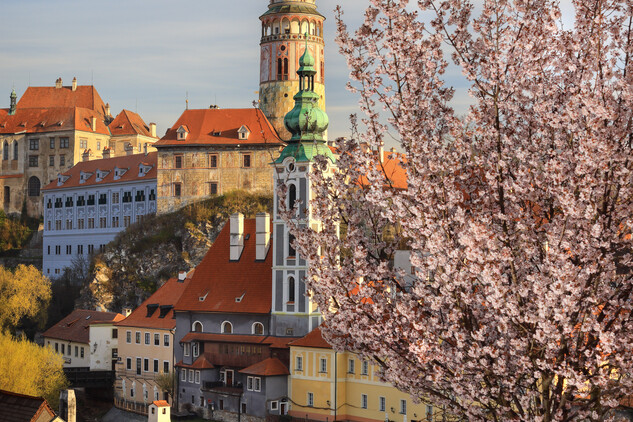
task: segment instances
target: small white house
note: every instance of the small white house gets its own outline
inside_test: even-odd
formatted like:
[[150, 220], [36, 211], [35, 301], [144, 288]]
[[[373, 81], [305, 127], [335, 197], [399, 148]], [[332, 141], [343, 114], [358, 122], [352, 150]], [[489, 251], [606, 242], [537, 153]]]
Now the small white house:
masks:
[[162, 400], [158, 401], [155, 401], [150, 404], [148, 408], [148, 422], [170, 422], [170, 406], [167, 401]]

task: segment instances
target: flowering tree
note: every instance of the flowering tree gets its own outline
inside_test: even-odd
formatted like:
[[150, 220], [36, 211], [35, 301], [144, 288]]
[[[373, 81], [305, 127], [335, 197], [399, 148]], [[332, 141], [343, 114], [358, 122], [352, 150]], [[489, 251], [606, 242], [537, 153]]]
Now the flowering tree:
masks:
[[[311, 263], [308, 283], [326, 319], [325, 337], [337, 347], [357, 351], [381, 364], [383, 378], [414, 396], [446, 407], [448, 412], [470, 420], [568, 421], [605, 419], [623, 396], [633, 393], [633, 342], [631, 256], [633, 101], [633, 2], [629, 0], [573, 0], [575, 16], [573, 27], [565, 28], [557, 0], [484, 0], [479, 13], [470, 0], [418, 0], [416, 8], [405, 0], [370, 0], [363, 25], [352, 35], [338, 16], [338, 42], [351, 70], [351, 89], [359, 93], [365, 130], [350, 141], [339, 140], [340, 156], [335, 174], [328, 172], [325, 158], [314, 163], [312, 212], [321, 227], [295, 227], [297, 248]], [[471, 83], [469, 94], [475, 100], [466, 117], [459, 118], [450, 105], [455, 92], [443, 82], [451, 59]], [[376, 154], [389, 131], [395, 132], [403, 154], [392, 154], [407, 175], [407, 186], [397, 187]], [[409, 249], [415, 272], [411, 283], [392, 263], [396, 249]], [[373, 148], [358, 148], [364, 142]]]

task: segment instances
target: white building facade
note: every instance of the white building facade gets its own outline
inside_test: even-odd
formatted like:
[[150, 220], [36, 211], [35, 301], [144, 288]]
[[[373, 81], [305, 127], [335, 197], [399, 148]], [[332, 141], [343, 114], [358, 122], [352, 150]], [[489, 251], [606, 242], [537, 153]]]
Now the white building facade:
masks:
[[148, 216], [156, 214], [156, 161], [157, 157], [155, 153], [131, 155], [84, 162], [79, 163], [43, 189], [44, 203], [43, 274], [53, 278], [61, 276], [65, 267], [70, 267], [75, 257], [85, 256], [104, 251], [105, 245], [112, 241], [120, 231]]

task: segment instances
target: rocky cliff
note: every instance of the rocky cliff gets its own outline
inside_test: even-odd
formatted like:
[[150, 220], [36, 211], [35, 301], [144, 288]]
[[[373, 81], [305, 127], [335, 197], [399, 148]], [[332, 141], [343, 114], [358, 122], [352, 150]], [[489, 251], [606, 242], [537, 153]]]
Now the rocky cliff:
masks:
[[178, 271], [188, 271], [198, 265], [232, 213], [241, 212], [247, 217], [254, 217], [257, 212], [272, 212], [272, 196], [252, 194], [238, 191], [193, 204], [173, 213], [152, 217], [134, 225], [119, 234], [115, 240], [106, 246], [106, 250], [101, 254], [94, 256], [90, 266], [91, 270], [90, 282], [83, 288], [78, 307], [93, 309], [97, 307], [119, 312], [125, 307], [135, 308], [169, 278], [177, 275]]

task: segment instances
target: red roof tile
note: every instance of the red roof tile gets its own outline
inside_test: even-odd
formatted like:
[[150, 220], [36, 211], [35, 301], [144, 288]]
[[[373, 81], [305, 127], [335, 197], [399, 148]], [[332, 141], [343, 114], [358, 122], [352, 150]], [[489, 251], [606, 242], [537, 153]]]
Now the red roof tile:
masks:
[[183, 293], [190, 281], [190, 276], [194, 273], [192, 271], [182, 282], [175, 278], [170, 279], [161, 287], [138, 307], [127, 317], [114, 325], [120, 326], [148, 328], [165, 329], [174, 329], [177, 321], [173, 318], [174, 314], [173, 307]]
[[52, 421], [55, 417], [55, 413], [44, 398], [27, 395], [1, 390], [0, 391], [0, 407], [2, 410], [2, 416], [1, 420], [5, 422], [43, 421]]
[[287, 367], [278, 359], [276, 358], [269, 358], [262, 361], [243, 369], [238, 372], [251, 375], [267, 376], [288, 375], [290, 374]]
[[[151, 152], [147, 154], [137, 154], [97, 160], [83, 161], [78, 163], [62, 175], [70, 177], [59, 187], [57, 179], [45, 186], [42, 190], [47, 190], [64, 189], [72, 187], [102, 185], [127, 182], [141, 180], [149, 180], [157, 178], [157, 152]], [[143, 176], [139, 176], [139, 166], [142, 164], [146, 166], [151, 166], [151, 169]], [[116, 180], [114, 170], [116, 166], [119, 169], [127, 169], [127, 171]], [[109, 172], [104, 178], [97, 182], [97, 177], [96, 170], [105, 171]], [[80, 183], [81, 172], [92, 174], [82, 183]]]
[[[384, 173], [384, 177], [388, 182], [385, 183], [385, 187], [388, 187], [390, 182], [392, 187], [398, 189], [406, 189], [408, 185], [407, 180], [407, 174], [406, 169], [401, 165], [407, 162], [407, 158], [404, 154], [396, 152], [383, 152], [383, 158], [382, 162], [379, 162], [376, 156], [376, 168]], [[368, 184], [366, 177], [362, 177], [359, 183], [363, 186]]]
[[208, 357], [203, 354], [196, 359], [196, 360], [193, 364], [189, 365], [183, 363], [183, 361], [181, 361], [175, 366], [179, 367], [191, 369], [212, 369], [216, 367], [209, 361]]
[[121, 314], [110, 312], [103, 312], [88, 310], [76, 310], [67, 316], [43, 333], [43, 337], [47, 338], [51, 338], [88, 344], [90, 340], [89, 337], [89, 327], [91, 323], [115, 322], [123, 318]]
[[236, 343], [251, 344], [257, 344], [268, 345], [273, 348], [287, 348], [289, 343], [299, 339], [295, 337], [279, 337], [269, 336], [247, 335], [223, 334], [219, 334], [195, 332], [190, 332], [183, 337], [180, 341], [182, 343], [188, 343], [193, 341], [210, 342]]
[[105, 116], [105, 105], [94, 86], [77, 86], [74, 92], [70, 86], [66, 86], [58, 89], [54, 87], [28, 87], [16, 105], [16, 109], [41, 108], [71, 108], [78, 107], [93, 110]]
[[[270, 312], [271, 306], [272, 284], [272, 259], [273, 252], [272, 238], [265, 261], [256, 261], [255, 256], [256, 228], [255, 219], [244, 219], [244, 249], [239, 261], [230, 261], [230, 223], [226, 224], [196, 270], [189, 285], [175, 306], [177, 311], [266, 314]], [[241, 298], [238, 302], [235, 298]]]
[[[101, 115], [92, 110], [84, 108], [37, 108], [33, 109], [18, 109], [14, 115], [8, 115], [6, 109], [0, 109], [0, 134], [26, 133], [33, 134], [75, 130], [101, 134], [106, 135], [110, 133]], [[95, 131], [92, 130], [91, 121], [92, 117], [96, 117], [96, 124]]]
[[[160, 141], [156, 142], [155, 146], [161, 146], [224, 145], [262, 145], [281, 146], [283, 143], [270, 123], [260, 109], [202, 109], [186, 110]], [[244, 124], [251, 132], [247, 140], [239, 140], [238, 131]], [[185, 140], [177, 140], [177, 129], [181, 126], [185, 126], [189, 132]]]
[[294, 341], [289, 344], [292, 347], [308, 347], [319, 348], [332, 349], [332, 346], [323, 338], [320, 327], [317, 327], [301, 339]]
[[124, 109], [116, 117], [108, 126], [112, 135], [114, 136], [127, 135], [136, 135], [151, 136], [149, 129], [149, 127], [138, 114]]
[[164, 400], [156, 400], [158, 401], [153, 401], [153, 404], [157, 406], [158, 407], [168, 407], [170, 406], [168, 402]]

